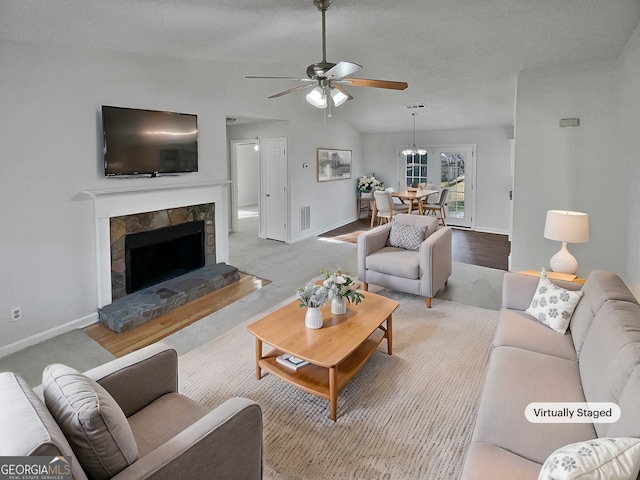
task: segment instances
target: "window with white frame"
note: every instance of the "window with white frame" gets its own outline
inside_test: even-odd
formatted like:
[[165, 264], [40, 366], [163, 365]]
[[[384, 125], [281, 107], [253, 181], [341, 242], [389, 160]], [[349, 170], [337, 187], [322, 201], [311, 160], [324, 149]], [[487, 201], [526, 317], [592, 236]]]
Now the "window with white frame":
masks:
[[416, 186], [420, 183], [427, 183], [427, 154], [420, 154], [416, 153], [412, 154], [404, 155], [406, 164], [405, 173], [405, 185], [410, 186]]

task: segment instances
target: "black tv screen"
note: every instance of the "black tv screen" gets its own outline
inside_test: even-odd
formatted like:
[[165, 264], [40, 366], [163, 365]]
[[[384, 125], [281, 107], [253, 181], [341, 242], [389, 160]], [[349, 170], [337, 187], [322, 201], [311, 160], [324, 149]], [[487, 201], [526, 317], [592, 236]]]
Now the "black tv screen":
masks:
[[127, 175], [155, 175], [170, 173], [198, 172], [197, 115], [180, 113], [126, 108], [110, 106], [102, 106], [102, 123], [104, 138], [104, 164], [106, 176]]

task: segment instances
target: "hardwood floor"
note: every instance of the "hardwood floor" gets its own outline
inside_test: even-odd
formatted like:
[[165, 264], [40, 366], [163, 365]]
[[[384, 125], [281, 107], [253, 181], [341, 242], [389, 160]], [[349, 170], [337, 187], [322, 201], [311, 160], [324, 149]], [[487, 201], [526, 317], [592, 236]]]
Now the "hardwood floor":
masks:
[[510, 242], [507, 235], [495, 234], [465, 230], [454, 228], [452, 239], [452, 257], [454, 261], [508, 271], [508, 257], [510, 253]]
[[271, 282], [240, 272], [240, 280], [184, 305], [164, 315], [143, 324], [129, 331], [121, 333], [116, 333], [100, 323], [93, 324], [83, 329], [86, 333], [114, 356], [119, 357], [160, 340], [177, 331], [232, 303], [246, 295], [265, 286]]
[[[507, 235], [486, 233], [454, 228], [452, 238], [452, 257], [454, 261], [503, 270], [508, 270], [508, 257], [510, 253], [510, 242]], [[370, 219], [363, 218], [359, 220], [325, 233], [320, 236], [330, 238], [346, 236], [350, 233], [370, 230]]]

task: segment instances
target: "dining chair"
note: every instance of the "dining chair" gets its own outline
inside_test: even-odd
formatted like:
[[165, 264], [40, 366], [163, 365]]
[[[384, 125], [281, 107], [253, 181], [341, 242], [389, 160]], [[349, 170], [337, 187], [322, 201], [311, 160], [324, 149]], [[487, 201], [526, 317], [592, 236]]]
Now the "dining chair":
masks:
[[[405, 201], [403, 199], [395, 197], [392, 196], [392, 202], [396, 205], [401, 205], [405, 204]], [[395, 189], [392, 187], [388, 187], [384, 190], [392, 194], [395, 192]]]
[[386, 191], [378, 191], [374, 192], [374, 198], [376, 205], [376, 217], [378, 221], [378, 225], [389, 222], [393, 219], [393, 215], [399, 213], [407, 213], [408, 211], [409, 205], [405, 204], [394, 204], [391, 192], [384, 190]]
[[424, 214], [430, 214], [432, 213], [438, 218], [439, 224], [441, 221], [442, 225], [446, 225], [445, 221], [446, 215], [446, 204], [449, 192], [449, 188], [443, 188], [440, 193], [440, 195], [437, 204], [427, 204], [423, 206], [423, 210]]
[[[428, 196], [426, 204], [429, 204], [434, 205], [438, 203], [437, 195], [433, 195], [435, 196]], [[425, 189], [430, 190], [438, 190], [439, 188], [436, 184], [428, 183], [427, 183], [425, 187]]]

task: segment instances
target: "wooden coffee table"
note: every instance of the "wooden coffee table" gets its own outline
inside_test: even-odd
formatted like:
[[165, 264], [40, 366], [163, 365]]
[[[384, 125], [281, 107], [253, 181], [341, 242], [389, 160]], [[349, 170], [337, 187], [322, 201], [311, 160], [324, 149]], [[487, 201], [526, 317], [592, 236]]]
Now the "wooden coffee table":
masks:
[[[358, 305], [347, 303], [347, 312], [343, 315], [333, 315], [330, 310], [330, 302], [321, 308], [323, 315], [323, 328], [316, 330], [306, 328], [304, 319], [307, 308], [299, 308], [299, 302], [296, 300], [250, 325], [246, 328], [256, 337], [256, 378], [262, 379], [262, 369], [303, 390], [330, 401], [331, 419], [335, 421], [337, 414], [337, 397], [339, 393], [370, 358], [382, 340], [386, 337], [388, 354], [392, 355], [392, 314], [398, 306], [397, 302], [367, 291], [365, 297]], [[287, 353], [311, 363], [297, 371], [277, 363], [276, 358], [283, 353]], [[263, 355], [263, 342], [275, 348], [268, 353]]]

